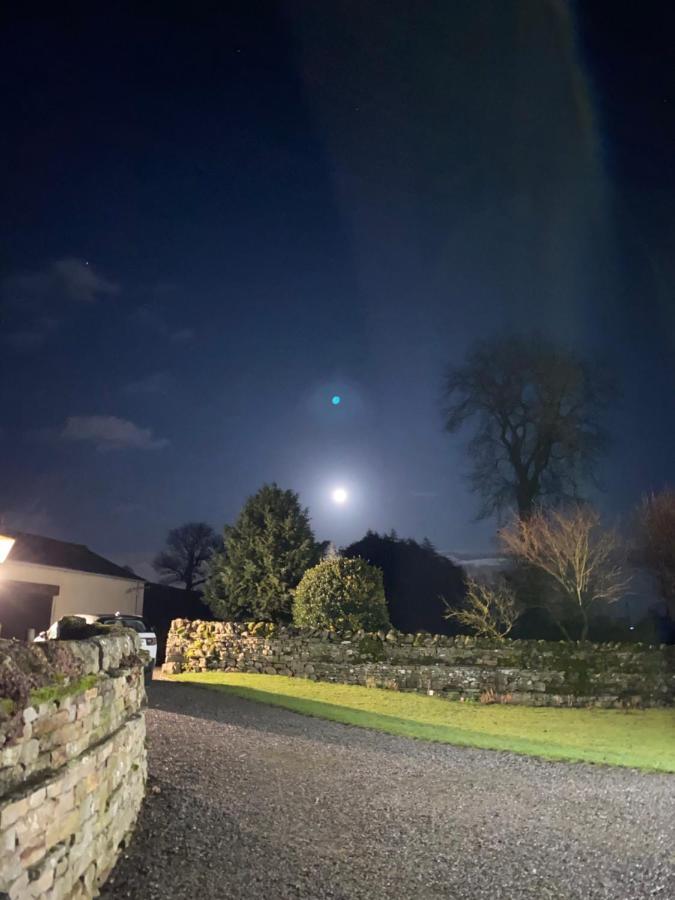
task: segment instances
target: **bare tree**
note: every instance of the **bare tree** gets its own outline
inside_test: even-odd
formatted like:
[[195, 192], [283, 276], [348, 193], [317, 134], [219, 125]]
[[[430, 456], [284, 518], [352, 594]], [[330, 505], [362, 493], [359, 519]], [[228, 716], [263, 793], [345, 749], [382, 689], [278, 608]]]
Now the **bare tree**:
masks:
[[576, 498], [581, 481], [592, 473], [594, 464], [607, 445], [607, 436], [599, 421], [614, 392], [608, 378], [575, 355], [533, 335], [528, 338], [499, 339], [478, 343], [464, 364], [448, 370], [445, 381], [445, 426], [452, 434], [471, 421], [476, 427], [468, 447], [472, 465], [469, 478], [472, 489], [482, 498], [481, 518], [514, 506], [522, 519], [527, 518], [537, 505]]
[[658, 581], [660, 592], [666, 604], [670, 619], [675, 622], [675, 490], [669, 488], [644, 498], [640, 512], [642, 560], [654, 573]]
[[509, 634], [518, 617], [519, 612], [514, 590], [501, 579], [492, 584], [467, 577], [465, 607], [457, 610], [446, 603], [447, 610], [443, 617], [451, 619], [472, 630], [476, 635], [501, 641]]
[[189, 522], [168, 532], [165, 549], [159, 553], [153, 562], [153, 566], [160, 575], [163, 582], [168, 584], [183, 583], [187, 590], [191, 590], [203, 583], [208, 576], [207, 565], [213, 553], [221, 547], [222, 542], [211, 526], [203, 522]]
[[534, 512], [528, 519], [517, 519], [509, 526], [498, 532], [501, 542], [506, 551], [518, 561], [524, 562], [548, 576], [557, 590], [542, 597], [561, 631], [569, 641], [571, 636], [563, 623], [563, 618], [571, 616], [581, 621], [581, 640], [587, 639], [590, 612], [594, 606], [613, 603], [622, 596], [629, 584], [629, 578], [625, 576], [619, 561], [621, 543], [615, 532], [601, 529], [598, 514], [588, 507], [578, 506], [569, 511]]

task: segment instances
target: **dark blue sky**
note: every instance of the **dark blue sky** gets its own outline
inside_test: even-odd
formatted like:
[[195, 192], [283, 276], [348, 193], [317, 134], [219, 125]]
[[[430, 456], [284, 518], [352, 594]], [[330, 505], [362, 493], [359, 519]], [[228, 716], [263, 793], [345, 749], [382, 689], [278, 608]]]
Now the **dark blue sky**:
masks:
[[[443, 366], [461, 358], [476, 337], [537, 328], [613, 364], [623, 380], [624, 398], [612, 417], [615, 445], [601, 476], [606, 489], [599, 501], [610, 515], [627, 514], [643, 492], [673, 479], [675, 349], [675, 80], [669, 42], [674, 18], [660, 2], [627, 11], [620, 4], [482, 0], [475, 3], [193, 3], [176, 13], [162, 5], [50, 5], [44, 14], [17, 4], [5, 14], [0, 42], [1, 83], [12, 86], [3, 103], [0, 245], [1, 358], [0, 507], [8, 524], [89, 544], [119, 561], [141, 566], [159, 547], [167, 529], [187, 519], [231, 522], [245, 497], [267, 479], [299, 490], [320, 536], [344, 544], [371, 527], [431, 539], [443, 550], [488, 547], [495, 523], [474, 523], [477, 502], [465, 491], [463, 440], [443, 434], [438, 407]], [[337, 483], [349, 487], [352, 501], [338, 511], [327, 498]]]

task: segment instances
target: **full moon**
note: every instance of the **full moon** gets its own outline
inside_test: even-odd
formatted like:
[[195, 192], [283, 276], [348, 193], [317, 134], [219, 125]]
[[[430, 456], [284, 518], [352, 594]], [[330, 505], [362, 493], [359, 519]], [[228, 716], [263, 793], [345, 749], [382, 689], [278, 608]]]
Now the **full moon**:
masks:
[[347, 491], [343, 488], [339, 487], [333, 490], [331, 495], [333, 502], [339, 505], [343, 504], [347, 501], [348, 497]]

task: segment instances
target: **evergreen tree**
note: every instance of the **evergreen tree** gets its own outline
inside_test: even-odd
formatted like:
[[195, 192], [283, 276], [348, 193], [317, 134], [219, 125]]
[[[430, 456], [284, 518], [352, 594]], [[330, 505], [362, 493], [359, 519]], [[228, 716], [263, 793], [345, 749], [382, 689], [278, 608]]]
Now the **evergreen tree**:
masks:
[[224, 551], [214, 556], [205, 598], [216, 616], [226, 619], [248, 619], [274, 621], [290, 621], [293, 591], [307, 569], [317, 563], [321, 555], [321, 547], [316, 543], [309, 521], [308, 511], [300, 506], [298, 494], [290, 490], [282, 490], [275, 483], [264, 486], [246, 501], [235, 525], [224, 528]]

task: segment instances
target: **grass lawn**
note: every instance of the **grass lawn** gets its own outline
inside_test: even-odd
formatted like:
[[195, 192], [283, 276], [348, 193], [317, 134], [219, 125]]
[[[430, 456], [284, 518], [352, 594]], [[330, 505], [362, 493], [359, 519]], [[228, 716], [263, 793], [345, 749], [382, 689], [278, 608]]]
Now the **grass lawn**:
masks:
[[208, 672], [183, 674], [171, 677], [171, 681], [187, 682], [312, 716], [409, 737], [452, 744], [511, 751], [556, 760], [583, 761], [675, 773], [675, 709], [659, 709], [637, 711], [539, 708], [454, 702], [435, 697], [271, 675], [236, 673]]

